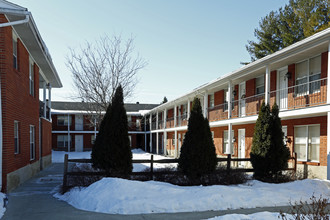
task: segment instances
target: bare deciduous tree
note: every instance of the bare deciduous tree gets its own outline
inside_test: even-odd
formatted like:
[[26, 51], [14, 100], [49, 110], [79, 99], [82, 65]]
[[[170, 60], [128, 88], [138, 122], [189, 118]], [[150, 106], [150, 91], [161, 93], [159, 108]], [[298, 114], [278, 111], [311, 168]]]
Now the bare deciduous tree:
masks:
[[[138, 82], [137, 75], [138, 71], [147, 65], [147, 62], [134, 52], [133, 37], [129, 38], [127, 41], [123, 42], [121, 36], [114, 36], [110, 37], [106, 35], [93, 42], [87, 42], [77, 50], [70, 49], [70, 53], [67, 57], [67, 65], [71, 72], [73, 77], [73, 83], [76, 91], [75, 98], [79, 99], [87, 103], [89, 103], [88, 108], [91, 114], [96, 121], [98, 123], [102, 117], [101, 113], [106, 111], [108, 105], [111, 101], [117, 87], [121, 84], [124, 94], [124, 98], [131, 97]], [[91, 123], [95, 122], [91, 119]]]

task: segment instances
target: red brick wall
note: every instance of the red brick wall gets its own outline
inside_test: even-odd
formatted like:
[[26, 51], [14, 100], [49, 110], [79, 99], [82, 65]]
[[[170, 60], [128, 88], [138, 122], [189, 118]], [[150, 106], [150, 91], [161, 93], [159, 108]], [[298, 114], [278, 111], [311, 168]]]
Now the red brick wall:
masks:
[[[3, 177], [2, 191], [6, 191], [6, 178], [7, 174], [32, 163], [36, 162], [39, 158], [39, 140], [38, 136], [39, 132], [39, 71], [37, 65], [34, 66], [35, 82], [34, 97], [29, 94], [29, 53], [18, 38], [18, 63], [19, 69], [17, 70], [13, 68], [12, 28], [10, 27], [0, 28], [0, 60], [2, 105], [3, 129]], [[15, 120], [20, 122], [20, 154], [14, 154], [14, 122]], [[30, 161], [30, 152], [29, 133], [30, 125], [35, 125], [35, 160]], [[3, 15], [0, 15], [0, 23], [7, 22], [7, 21]]]
[[42, 131], [42, 156], [46, 156], [51, 154], [52, 146], [52, 123], [44, 119], [40, 119], [41, 121]]

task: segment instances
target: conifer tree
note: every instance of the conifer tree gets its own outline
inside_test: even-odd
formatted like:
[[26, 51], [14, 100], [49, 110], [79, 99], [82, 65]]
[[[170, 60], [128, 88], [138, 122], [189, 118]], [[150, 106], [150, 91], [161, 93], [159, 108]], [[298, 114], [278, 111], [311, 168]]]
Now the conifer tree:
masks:
[[92, 153], [92, 158], [94, 167], [103, 169], [107, 172], [113, 174], [127, 174], [131, 173], [132, 169], [132, 155], [128, 135], [128, 125], [126, 111], [124, 107], [123, 96], [123, 91], [121, 86], [118, 87], [112, 100], [112, 103], [110, 108], [103, 120], [100, 127], [100, 140], [97, 139], [92, 151], [98, 151], [96, 147], [100, 147], [101, 151], [98, 153], [94, 153], [94, 156], [99, 155], [93, 159], [93, 152]]
[[330, 27], [330, 4], [328, 0], [290, 0], [288, 4], [275, 11], [272, 11], [259, 22], [259, 27], [254, 30], [254, 34], [257, 40], [258, 41], [248, 41], [246, 48], [251, 57], [251, 61], [264, 57], [314, 34], [325, 29]]
[[281, 121], [278, 115], [279, 112], [278, 107], [275, 102], [271, 112], [269, 104], [265, 105], [264, 101], [261, 107], [257, 121], [255, 126], [252, 147], [250, 155], [252, 165], [254, 169], [254, 175], [256, 179], [270, 178], [277, 177], [281, 170], [285, 169], [288, 165], [287, 162], [289, 158], [290, 154], [289, 150], [283, 142], [283, 134], [282, 130]]
[[200, 102], [198, 98], [195, 98], [192, 105], [192, 108], [189, 120], [187, 133], [186, 133], [184, 138], [180, 156], [179, 160], [178, 169], [182, 171], [189, 179], [193, 181], [198, 180], [202, 176], [215, 170], [216, 164], [216, 155], [208, 120], [203, 117]]

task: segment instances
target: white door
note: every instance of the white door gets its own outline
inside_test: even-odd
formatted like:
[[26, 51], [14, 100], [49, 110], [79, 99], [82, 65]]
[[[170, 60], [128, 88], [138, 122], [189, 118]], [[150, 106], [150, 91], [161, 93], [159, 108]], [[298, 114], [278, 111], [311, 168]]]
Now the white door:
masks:
[[282, 109], [287, 109], [288, 97], [288, 81], [286, 75], [287, 71], [287, 67], [286, 69], [280, 70], [278, 72], [278, 90], [277, 94], [278, 100], [277, 100], [279, 107], [280, 111]]
[[83, 130], [83, 115], [75, 115], [75, 130]]
[[[245, 158], [245, 129], [239, 129], [238, 132], [238, 158]], [[239, 162], [239, 167], [243, 167], [245, 166], [245, 162]]]
[[83, 135], [75, 135], [75, 151], [78, 152], [82, 152], [83, 150]]
[[246, 87], [245, 82], [239, 84], [239, 100], [240, 98], [239, 104], [240, 106], [239, 111], [240, 117], [245, 116], [245, 101]]

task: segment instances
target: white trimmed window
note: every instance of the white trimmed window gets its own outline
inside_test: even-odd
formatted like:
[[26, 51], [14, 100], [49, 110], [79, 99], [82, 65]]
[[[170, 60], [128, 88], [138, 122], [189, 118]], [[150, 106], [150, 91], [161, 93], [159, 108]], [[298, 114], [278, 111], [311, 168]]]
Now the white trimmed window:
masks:
[[319, 56], [311, 58], [302, 62], [296, 64], [296, 71], [295, 76], [296, 74], [295, 85], [296, 83], [295, 93], [297, 96], [301, 96], [318, 92], [320, 92], [321, 67], [321, 57], [319, 54]]
[[305, 126], [298, 126], [294, 127], [294, 136], [295, 134], [294, 143], [294, 150], [297, 154], [297, 157], [299, 161], [314, 161], [318, 162], [319, 161], [320, 139], [320, 125], [307, 125]]
[[209, 105], [210, 108], [214, 107], [214, 94], [211, 94], [210, 97], [210, 107]]
[[16, 69], [18, 69], [18, 62], [17, 47], [17, 37], [15, 33], [13, 32], [12, 31], [13, 39], [13, 67]]
[[[223, 142], [223, 153], [226, 153], [226, 149], [227, 149], [229, 143], [228, 136], [228, 130], [226, 130], [224, 131]], [[234, 131], [232, 129], [232, 138], [231, 151], [233, 155], [234, 153], [233, 145], [234, 141], [233, 139], [234, 135]]]
[[[57, 147], [60, 148], [67, 148], [69, 146], [70, 142], [70, 140], [68, 142], [68, 139], [72, 139], [69, 137], [71, 136], [65, 135], [58, 135], [57, 138]], [[95, 137], [93, 134], [92, 136], [92, 140], [94, 136]]]
[[30, 126], [30, 160], [34, 160], [35, 158], [35, 126], [31, 125]]
[[34, 79], [35, 81], [34, 76], [34, 63], [31, 59], [30, 57], [29, 66], [29, 87], [30, 95], [34, 96]]
[[68, 122], [69, 122], [69, 126], [71, 126], [72, 120], [71, 115], [68, 116], [64, 115], [58, 115], [57, 118], [57, 125], [60, 126], [68, 126]]
[[265, 93], [265, 76], [263, 75], [261, 76], [256, 78], [256, 95]]
[[19, 154], [20, 150], [18, 149], [20, 148], [19, 144], [20, 138], [19, 127], [19, 123], [18, 121], [14, 121], [14, 148], [15, 148], [14, 150], [15, 154]]

